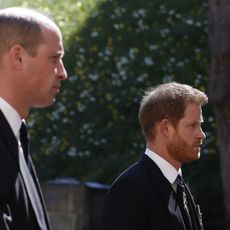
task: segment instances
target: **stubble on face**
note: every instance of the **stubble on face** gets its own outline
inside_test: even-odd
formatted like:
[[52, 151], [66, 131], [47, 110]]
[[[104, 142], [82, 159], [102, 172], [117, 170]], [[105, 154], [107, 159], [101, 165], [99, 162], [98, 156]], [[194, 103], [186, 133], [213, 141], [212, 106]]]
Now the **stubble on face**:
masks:
[[175, 160], [181, 163], [182, 164], [188, 163], [192, 161], [198, 160], [200, 157], [200, 149], [199, 147], [200, 143], [195, 143], [191, 145], [189, 144], [181, 138], [181, 136], [176, 132], [167, 146], [167, 150], [170, 156]]

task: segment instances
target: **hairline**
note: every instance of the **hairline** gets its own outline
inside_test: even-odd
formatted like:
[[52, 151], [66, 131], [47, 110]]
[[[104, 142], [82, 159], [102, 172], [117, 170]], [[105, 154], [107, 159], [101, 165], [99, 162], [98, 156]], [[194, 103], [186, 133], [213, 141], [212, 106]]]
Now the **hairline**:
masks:
[[[1, 58], [12, 46], [16, 45], [20, 45], [32, 56], [36, 56], [37, 50], [40, 45], [45, 43], [45, 35], [46, 35], [45, 31], [60, 31], [58, 27], [54, 21], [47, 15], [37, 10], [28, 8], [18, 7], [8, 7], [10, 8], [1, 9], [0, 12], [0, 17], [4, 18], [4, 17], [10, 21], [11, 20], [21, 20], [25, 20], [26, 23], [31, 24], [33, 23], [38, 26], [38, 27], [40, 31], [37, 31], [38, 36], [39, 36], [38, 40], [34, 42], [30, 48], [26, 47], [26, 45], [21, 42], [20, 41], [20, 37], [19, 33], [14, 35], [16, 36], [16, 37], [12, 39], [12, 45], [10, 42], [6, 43], [8, 47], [2, 48], [2, 53], [0, 53], [0, 61], [1, 63]], [[23, 35], [22, 33], [21, 39], [26, 35]], [[13, 27], [12, 23], [11, 25], [12, 29]]]
[[[155, 121], [152, 128], [154, 130], [156, 126], [156, 124], [164, 119], [168, 119], [174, 126], [175, 128], [178, 124], [178, 123], [183, 117], [188, 104], [195, 104], [201, 107], [208, 103], [208, 99], [207, 95], [203, 92], [197, 89], [185, 84], [181, 84], [176, 82], [170, 82], [172, 83], [167, 83], [159, 85], [155, 87], [152, 87], [146, 91], [140, 103], [139, 114], [138, 113], [139, 120], [141, 127], [144, 132], [146, 139], [151, 139], [151, 135], [156, 135], [155, 131], [151, 132], [150, 133], [149, 126], [147, 126], [151, 123], [147, 122], [147, 124], [143, 120], [145, 116], [146, 118], [146, 114], [150, 113], [145, 111], [145, 113], [143, 116], [143, 110], [146, 110], [146, 104], [147, 106], [147, 110], [151, 110], [150, 108], [151, 104], [156, 103], [155, 105], [159, 103], [159, 101], [155, 100], [153, 97], [157, 98], [161, 96], [165, 97], [166, 101], [170, 102], [170, 98], [175, 92], [175, 94], [180, 100], [181, 103], [182, 101], [181, 107], [181, 111], [180, 116], [176, 117], [177, 116], [171, 117], [161, 117], [157, 120], [155, 120]], [[170, 91], [170, 89], [174, 89], [169, 93], [166, 91]], [[150, 135], [148, 134], [153, 133]], [[153, 103], [150, 102], [153, 101]]]

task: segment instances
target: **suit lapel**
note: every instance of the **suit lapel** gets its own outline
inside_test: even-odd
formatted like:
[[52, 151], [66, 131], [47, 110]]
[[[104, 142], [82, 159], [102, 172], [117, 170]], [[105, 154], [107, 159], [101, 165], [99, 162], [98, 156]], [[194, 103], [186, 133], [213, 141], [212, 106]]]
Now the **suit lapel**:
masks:
[[193, 220], [192, 219], [193, 227], [196, 230], [203, 230], [202, 215], [200, 211], [199, 205], [196, 205], [193, 197], [187, 184], [185, 184], [185, 187], [188, 195], [187, 199], [188, 197], [188, 205], [190, 206], [190, 210], [193, 212], [189, 214], [191, 215], [191, 216]]
[[16, 138], [9, 124], [6, 119], [1, 110], [0, 111], [0, 134], [2, 138], [8, 147], [10, 151], [11, 152], [13, 157], [17, 163], [18, 165], [18, 146]]
[[182, 229], [183, 224], [183, 220], [178, 206], [176, 202], [176, 198], [174, 190], [173, 190], [171, 185], [167, 179], [164, 176], [161, 171], [158, 167], [148, 156], [144, 154], [141, 159], [140, 162], [146, 169], [148, 171], [149, 179], [154, 187], [154, 188], [158, 193], [159, 197], [160, 197], [164, 204], [166, 209], [168, 209], [171, 218], [172, 224], [173, 225], [175, 230]]

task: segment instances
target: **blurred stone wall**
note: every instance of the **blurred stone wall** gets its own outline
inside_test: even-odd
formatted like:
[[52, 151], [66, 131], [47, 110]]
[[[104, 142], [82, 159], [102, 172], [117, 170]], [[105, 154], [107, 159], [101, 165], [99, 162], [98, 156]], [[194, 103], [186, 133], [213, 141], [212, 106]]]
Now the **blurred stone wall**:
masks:
[[97, 183], [89, 182], [84, 183], [70, 178], [61, 178], [63, 179], [58, 179], [41, 183], [42, 188], [45, 202], [50, 219], [51, 225], [53, 230], [102, 230], [102, 223], [101, 219], [102, 215], [104, 196], [109, 186]]

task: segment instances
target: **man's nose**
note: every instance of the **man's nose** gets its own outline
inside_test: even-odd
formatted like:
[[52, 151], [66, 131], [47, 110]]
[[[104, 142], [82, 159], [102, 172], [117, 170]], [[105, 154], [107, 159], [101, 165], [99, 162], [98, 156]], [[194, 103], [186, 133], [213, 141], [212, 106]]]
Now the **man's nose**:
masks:
[[58, 78], [61, 80], [65, 80], [69, 77], [68, 76], [67, 72], [62, 61], [61, 62], [59, 66], [58, 73]]
[[198, 135], [200, 139], [204, 140], [205, 138], [206, 140], [206, 135], [202, 129], [203, 128], [200, 128], [199, 133], [199, 135]]

